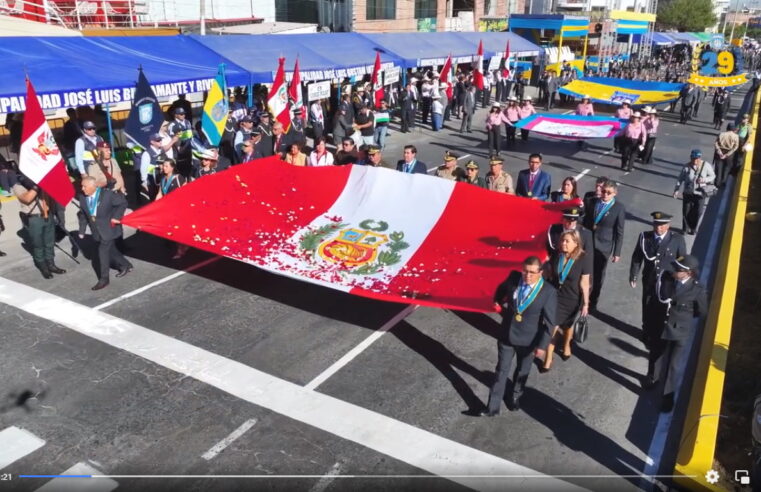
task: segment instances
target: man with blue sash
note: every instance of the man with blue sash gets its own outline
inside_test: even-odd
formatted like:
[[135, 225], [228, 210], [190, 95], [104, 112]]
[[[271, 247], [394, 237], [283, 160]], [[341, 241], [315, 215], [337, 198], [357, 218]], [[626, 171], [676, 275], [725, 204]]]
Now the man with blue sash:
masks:
[[413, 145], [405, 145], [403, 152], [403, 159], [398, 161], [396, 167], [397, 171], [413, 174], [427, 174], [427, 166], [423, 163], [417, 160], [417, 148]]
[[512, 391], [508, 408], [512, 411], [520, 410], [520, 402], [532, 365], [535, 350], [544, 339], [549, 338], [550, 332], [556, 325], [556, 311], [557, 297], [556, 288], [542, 279], [542, 262], [537, 256], [530, 256], [523, 261], [522, 272], [513, 271], [503, 283], [498, 286], [494, 297], [495, 309], [502, 314], [503, 319], [498, 341], [498, 360], [495, 372], [495, 379], [490, 391], [487, 407], [479, 415], [491, 417], [498, 415], [505, 392], [510, 368], [514, 355], [517, 360], [514, 374]]
[[617, 185], [614, 181], [609, 180], [601, 185], [601, 195], [590, 201], [590, 209], [585, 212], [585, 227], [593, 232], [594, 244], [594, 255], [593, 286], [590, 299], [590, 309], [595, 310], [603, 286], [607, 265], [609, 260], [614, 263], [619, 262], [623, 241], [625, 222], [625, 206], [616, 199]]

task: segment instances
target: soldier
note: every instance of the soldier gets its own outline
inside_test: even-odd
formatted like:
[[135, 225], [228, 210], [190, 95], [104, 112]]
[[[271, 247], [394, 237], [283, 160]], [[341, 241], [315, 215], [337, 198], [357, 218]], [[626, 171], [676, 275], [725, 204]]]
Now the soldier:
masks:
[[178, 163], [178, 167], [182, 170], [184, 175], [189, 175], [192, 164], [192, 149], [191, 144], [193, 136], [193, 132], [191, 124], [187, 121], [185, 109], [179, 107], [174, 111], [175, 119], [169, 126], [169, 136], [178, 138], [175, 144], [175, 159]]
[[457, 156], [449, 151], [446, 151], [444, 155], [444, 163], [436, 169], [435, 176], [454, 181], [459, 181], [465, 177], [465, 172], [457, 166]]
[[380, 148], [376, 145], [372, 145], [367, 147], [367, 152], [366, 150], [367, 158], [363, 164], [375, 167], [389, 167], [383, 160], [382, 156], [382, 152]]
[[262, 154], [265, 158], [274, 155], [274, 151], [273, 129], [270, 120], [270, 116], [268, 112], [263, 112], [260, 116], [259, 125], [255, 128], [257, 128], [261, 136], [260, 142], [258, 144]]
[[693, 326], [693, 318], [705, 315], [707, 311], [707, 298], [705, 289], [697, 280], [699, 263], [695, 256], [688, 255], [679, 257], [672, 262], [672, 271], [662, 270], [657, 279], [652, 303], [648, 307], [653, 330], [658, 336], [650, 348], [648, 373], [643, 383], [645, 389], [654, 388], [661, 377], [665, 378], [661, 408], [661, 412], [669, 412], [673, 409], [675, 392], [678, 377], [677, 370], [682, 364], [682, 360], [688, 351], [688, 339]]
[[94, 123], [90, 121], [83, 122], [83, 135], [77, 139], [75, 143], [75, 162], [80, 175], [85, 176], [88, 166], [95, 161], [95, 151], [97, 144], [104, 140], [96, 133], [96, 127]]
[[683, 236], [670, 230], [672, 216], [659, 211], [651, 212], [653, 220], [653, 230], [642, 232], [639, 236], [632, 255], [629, 278], [631, 287], [636, 288], [639, 273], [642, 267], [642, 317], [643, 327], [642, 338], [645, 346], [649, 348], [654, 338], [657, 340], [658, 334], [651, 333], [648, 329], [650, 325], [646, 320], [648, 313], [648, 307], [651, 303], [655, 294], [655, 284], [662, 271], [671, 269], [672, 262], [678, 257], [686, 255], [687, 251]]
[[141, 154], [140, 169], [140, 174], [144, 196], [148, 197], [149, 201], [153, 201], [158, 191], [158, 185], [161, 175], [161, 161], [166, 157], [166, 153], [161, 144], [162, 140], [162, 136], [158, 133], [154, 133], [150, 138], [150, 144], [146, 150]]
[[581, 225], [578, 220], [582, 214], [582, 209], [578, 207], [571, 207], [573, 208], [564, 209], [562, 219], [560, 223], [551, 225], [548, 230], [547, 235], [548, 239], [546, 247], [549, 256], [552, 256], [557, 247], [560, 236], [563, 232], [570, 231], [577, 231], [581, 240], [581, 248], [590, 253], [594, 243], [592, 233]]
[[13, 186], [12, 190], [20, 205], [20, 214], [23, 226], [30, 243], [34, 263], [45, 279], [52, 279], [54, 274], [63, 274], [67, 271], [56, 266], [54, 260], [55, 232], [55, 224], [53, 216], [55, 204], [47, 194], [40, 190], [38, 186], [25, 176], [21, 175], [19, 181]]
[[484, 178], [478, 175], [479, 167], [477, 163], [473, 160], [469, 160], [465, 167], [465, 177], [460, 180], [460, 181], [474, 185], [482, 188], [486, 188], [486, 183]]
[[489, 165], [491, 169], [489, 173], [487, 173], [485, 181], [487, 189], [494, 191], [511, 194], [515, 194], [512, 178], [508, 173], [503, 170], [503, 159], [495, 156], [490, 159]]
[[239, 123], [239, 130], [235, 134], [234, 143], [233, 141], [236, 159], [236, 163], [245, 162], [241, 160], [242, 152], [242, 145], [244, 141], [250, 140], [254, 125], [253, 124], [253, 119], [249, 116], [244, 116]]

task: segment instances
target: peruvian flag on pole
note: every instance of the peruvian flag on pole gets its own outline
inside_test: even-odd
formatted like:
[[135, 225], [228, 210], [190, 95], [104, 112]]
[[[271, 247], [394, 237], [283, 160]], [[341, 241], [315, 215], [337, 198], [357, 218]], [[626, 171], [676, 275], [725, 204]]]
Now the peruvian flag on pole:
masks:
[[[140, 230], [249, 264], [274, 273], [356, 295], [397, 302], [485, 312], [493, 310], [493, 297], [496, 287], [530, 255], [546, 258], [545, 244], [549, 225], [559, 222], [565, 203], [546, 203], [483, 189], [474, 185], [368, 166], [297, 167], [280, 161], [276, 156], [250, 162], [183, 187], [123, 218], [123, 223]], [[474, 203], [486, 209], [508, 211], [498, 222], [488, 215], [472, 215]], [[204, 197], [203, 211], [192, 207], [201, 191]]]
[[376, 52], [376, 56], [371, 80], [373, 91], [373, 97], [375, 108], [380, 108], [381, 104], [385, 94], [383, 85], [380, 79], [381, 63], [379, 52]]
[[447, 98], [451, 100], [453, 97], [453, 70], [451, 52], [442, 68], [441, 77], [441, 81], [445, 84], [445, 88], [447, 96]]
[[298, 109], [302, 110], [299, 116], [302, 119], [306, 119], [307, 115], [304, 109], [302, 88], [300, 79], [299, 62], [297, 57], [295, 64], [293, 75], [288, 91], [288, 95], [291, 103], [291, 108], [294, 112]]
[[480, 90], [484, 90], [483, 69], [483, 64], [484, 60], [483, 55], [483, 44], [481, 40], [479, 43], [476, 61], [475, 62], [473, 78], [476, 88]]
[[19, 170], [61, 205], [65, 207], [74, 196], [74, 189], [69, 177], [60, 151], [56, 144], [41, 108], [31, 81], [27, 76], [26, 83], [27, 87], [26, 110], [24, 117], [22, 133], [22, 141], [19, 154]]
[[288, 88], [286, 84], [284, 67], [285, 57], [279, 57], [279, 66], [272, 86], [269, 92], [268, 107], [276, 121], [282, 122], [284, 133], [288, 131], [291, 122], [290, 115], [290, 108], [288, 92]]
[[507, 78], [509, 75], [509, 69], [510, 47], [510, 41], [508, 38], [505, 51], [503, 55], [500, 66], [501, 73], [504, 78]]

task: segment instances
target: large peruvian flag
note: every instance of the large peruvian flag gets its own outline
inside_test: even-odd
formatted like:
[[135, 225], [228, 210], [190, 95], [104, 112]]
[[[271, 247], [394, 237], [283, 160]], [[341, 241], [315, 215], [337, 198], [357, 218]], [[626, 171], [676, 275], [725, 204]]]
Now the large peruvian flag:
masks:
[[374, 106], [376, 109], [380, 107], [385, 94], [384, 87], [380, 77], [381, 65], [381, 61], [379, 52], [376, 52], [376, 56], [372, 75], [371, 82], [373, 90], [373, 96]]
[[288, 88], [286, 84], [284, 67], [285, 57], [279, 57], [279, 66], [272, 86], [269, 92], [268, 107], [273, 116], [277, 121], [281, 122], [286, 132], [288, 131], [291, 122], [290, 113], [290, 108], [288, 92]]
[[[350, 293], [384, 300], [484, 312], [491, 311], [493, 294], [498, 284], [530, 254], [545, 258], [546, 231], [551, 224], [560, 221], [563, 204], [550, 204], [490, 191], [469, 184], [367, 166], [295, 167], [274, 157], [261, 159], [206, 177], [124, 217], [123, 223], [150, 233], [257, 266], [268, 271]], [[498, 215], [474, 213], [479, 210], [500, 210]]]
[[475, 85], [477, 89], [482, 90], [484, 89], [483, 70], [484, 61], [483, 52], [483, 44], [481, 40], [479, 43], [477, 55], [474, 67], [473, 80]]
[[27, 77], [26, 111], [24, 117], [22, 133], [22, 141], [19, 154], [19, 170], [61, 205], [65, 207], [74, 196], [74, 189], [69, 177], [60, 151], [55, 141], [41, 108], [31, 81]]

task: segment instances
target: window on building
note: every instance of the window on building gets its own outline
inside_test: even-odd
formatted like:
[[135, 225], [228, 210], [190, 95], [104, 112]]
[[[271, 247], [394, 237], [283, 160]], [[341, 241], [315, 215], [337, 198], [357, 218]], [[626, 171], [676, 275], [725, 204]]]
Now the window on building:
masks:
[[367, 0], [366, 7], [366, 19], [369, 20], [394, 19], [396, 18], [396, 0]]
[[414, 14], [416, 19], [425, 18], [433, 18], [437, 17], [437, 0], [415, 0], [415, 10]]
[[496, 0], [484, 0], [484, 15], [489, 16], [494, 16], [495, 14]]

